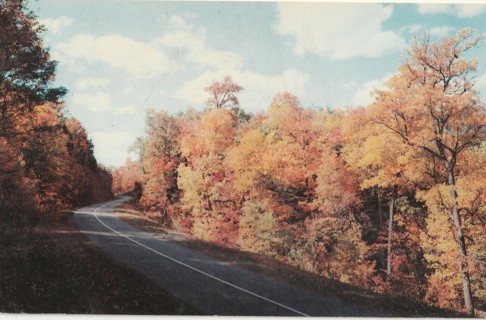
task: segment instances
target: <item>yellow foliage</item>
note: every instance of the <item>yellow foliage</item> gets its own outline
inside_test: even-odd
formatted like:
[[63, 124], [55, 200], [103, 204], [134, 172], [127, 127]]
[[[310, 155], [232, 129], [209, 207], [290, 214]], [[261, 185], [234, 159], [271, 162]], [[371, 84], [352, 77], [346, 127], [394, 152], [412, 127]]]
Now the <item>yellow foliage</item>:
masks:
[[240, 139], [240, 144], [231, 150], [230, 150], [226, 159], [228, 165], [234, 172], [236, 180], [235, 185], [236, 190], [240, 192], [245, 192], [251, 190], [257, 184], [258, 178], [268, 170], [263, 165], [262, 157], [266, 150], [266, 146], [264, 138], [257, 130], [250, 130]]
[[194, 122], [183, 134], [180, 142], [182, 155], [191, 158], [197, 158], [211, 154], [217, 155], [223, 152], [234, 143], [236, 120], [231, 111], [223, 108], [218, 109], [211, 109], [204, 113], [200, 120], [193, 120]]
[[256, 253], [263, 253], [269, 255], [275, 255], [275, 245], [279, 244], [283, 241], [279, 236], [279, 231], [276, 220], [272, 212], [266, 211], [265, 204], [248, 200], [242, 210], [243, 212], [240, 222], [238, 245], [244, 250]]
[[428, 282], [427, 293], [425, 299], [443, 308], [462, 309], [462, 283], [459, 271], [460, 267], [460, 257], [454, 237], [455, 232], [452, 230], [449, 215], [431, 203], [428, 208], [433, 208], [429, 213], [427, 220], [427, 229], [421, 235], [421, 244], [425, 254], [424, 255], [433, 273], [428, 277]]

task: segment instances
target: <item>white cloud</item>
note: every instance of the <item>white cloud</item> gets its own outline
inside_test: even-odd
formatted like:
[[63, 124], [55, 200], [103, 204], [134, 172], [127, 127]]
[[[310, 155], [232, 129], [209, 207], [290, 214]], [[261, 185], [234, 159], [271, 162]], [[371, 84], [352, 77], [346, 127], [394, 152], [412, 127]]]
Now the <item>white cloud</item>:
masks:
[[182, 16], [173, 16], [169, 18], [168, 27], [168, 32], [153, 42], [163, 46], [178, 49], [179, 56], [183, 54], [186, 60], [201, 67], [228, 68], [240, 68], [242, 64], [242, 60], [240, 56], [232, 52], [212, 49], [206, 45], [205, 29], [203, 28], [196, 30]]
[[470, 18], [481, 14], [485, 12], [486, 8], [486, 4], [456, 4], [455, 7], [457, 11], [457, 15], [462, 18]]
[[108, 94], [104, 93], [92, 93], [88, 94], [82, 93], [74, 93], [71, 98], [72, 103], [81, 108], [85, 108], [91, 112], [98, 113], [106, 111], [112, 109], [111, 104], [111, 100]]
[[455, 28], [448, 26], [443, 26], [439, 27], [435, 27], [430, 29], [430, 31], [429, 31], [431, 36], [442, 37], [449, 35], [451, 32], [455, 30]]
[[127, 157], [127, 153], [126, 151], [133, 143], [136, 139], [136, 135], [126, 131], [110, 132], [96, 131], [90, 134], [90, 138], [93, 140], [95, 155], [98, 161], [106, 165], [121, 166], [125, 161]]
[[246, 111], [261, 111], [266, 109], [274, 95], [281, 91], [289, 91], [297, 95], [304, 93], [305, 82], [309, 79], [307, 75], [293, 69], [287, 70], [281, 74], [273, 75], [267, 75], [245, 70], [241, 57], [230, 51], [215, 50], [206, 44], [205, 28], [195, 29], [187, 20], [192, 18], [187, 16], [171, 16], [168, 22], [168, 31], [154, 42], [166, 48], [175, 48], [183, 58], [185, 63], [193, 64], [204, 69], [196, 78], [185, 82], [175, 93], [175, 97], [195, 107], [203, 107], [208, 98], [208, 94], [204, 89], [214, 81], [219, 81], [228, 75], [232, 77], [233, 81], [243, 87], [243, 91], [238, 94], [240, 104]]
[[384, 31], [381, 24], [391, 17], [393, 9], [392, 5], [371, 4], [317, 3], [279, 3], [278, 8], [278, 20], [274, 27], [277, 33], [283, 35], [290, 35], [295, 38], [294, 53], [301, 55], [310, 53], [322, 56], [328, 56], [336, 60], [343, 60], [358, 57], [378, 57], [400, 49], [405, 46], [405, 41], [392, 31]]
[[414, 24], [406, 26], [407, 31], [410, 33], [416, 33], [422, 30], [423, 28], [423, 26], [419, 24]]
[[96, 88], [105, 87], [110, 84], [110, 80], [105, 78], [83, 78], [79, 80], [78, 80], [76, 84], [77, 88], [84, 90], [88, 88]]
[[128, 94], [133, 93], [135, 89], [135, 87], [131, 84], [130, 84], [126, 86], [124, 90], [125, 93]]
[[452, 10], [452, 5], [448, 4], [443, 4], [425, 3], [421, 3], [416, 5], [419, 13], [424, 14], [433, 14], [448, 13]]
[[131, 105], [125, 105], [127, 106], [120, 107], [115, 109], [113, 112], [114, 115], [131, 115], [136, 113], [137, 109], [135, 106]]
[[454, 14], [461, 18], [470, 18], [481, 14], [485, 12], [486, 8], [486, 4], [439, 4], [425, 3], [423, 4], [417, 4], [417, 8], [419, 13], [424, 14]]
[[376, 89], [381, 90], [385, 88], [384, 83], [389, 80], [392, 75], [393, 74], [389, 74], [383, 77], [384, 78], [369, 81], [361, 85], [356, 92], [353, 98], [352, 102], [354, 106], [366, 106], [374, 102], [374, 97], [371, 92]]
[[429, 32], [431, 36], [440, 38], [448, 35], [453, 31], [457, 29], [453, 27], [445, 25], [430, 28], [426, 29], [423, 25], [417, 24], [411, 24], [413, 25], [408, 25], [403, 27], [399, 29], [399, 33], [404, 31], [409, 33], [412, 34], [424, 32]]
[[53, 48], [56, 53], [57, 58], [73, 65], [79, 64], [79, 60], [84, 60], [90, 63], [99, 62], [103, 63], [113, 68], [117, 68], [125, 71], [138, 78], [151, 77], [171, 71], [176, 65], [163, 52], [159, 50], [152, 44], [137, 41], [133, 39], [117, 35], [104, 35], [100, 36], [88, 35], [76, 35], [67, 42], [61, 43]]
[[176, 97], [195, 106], [203, 106], [209, 95], [204, 90], [211, 82], [221, 80], [227, 75], [231, 76], [233, 81], [244, 88], [238, 95], [241, 107], [246, 110], [254, 112], [266, 110], [272, 99], [275, 94], [282, 91], [288, 91], [298, 96], [303, 94], [305, 89], [305, 85], [308, 80], [308, 75], [302, 73], [296, 70], [292, 69], [287, 70], [279, 75], [264, 75], [248, 71], [222, 69], [215, 72], [206, 72], [195, 79], [187, 82], [175, 93]]
[[46, 27], [49, 32], [53, 34], [59, 34], [66, 27], [70, 25], [74, 22], [74, 20], [65, 16], [60, 16], [62, 17], [54, 18], [40, 19], [39, 22]]
[[486, 74], [483, 75], [477, 78], [475, 86], [475, 89], [479, 91], [479, 96], [481, 97], [482, 101], [486, 101]]
[[343, 84], [343, 87], [347, 89], [353, 88], [357, 86], [357, 82], [353, 80], [354, 81], [347, 82]]

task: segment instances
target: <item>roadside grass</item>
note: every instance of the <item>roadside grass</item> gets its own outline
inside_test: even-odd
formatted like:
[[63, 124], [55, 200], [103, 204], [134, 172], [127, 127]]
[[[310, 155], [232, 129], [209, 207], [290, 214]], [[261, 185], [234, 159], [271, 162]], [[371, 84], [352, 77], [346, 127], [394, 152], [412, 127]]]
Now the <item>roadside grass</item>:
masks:
[[117, 210], [119, 217], [136, 228], [152, 233], [157, 236], [172, 240], [183, 246], [240, 267], [277, 279], [286, 281], [294, 285], [319, 292], [325, 295], [337, 297], [348, 303], [358, 306], [379, 311], [388, 317], [456, 317], [465, 318], [466, 314], [434, 307], [422, 302], [413, 300], [404, 296], [380, 294], [331, 279], [324, 278], [320, 276], [300, 269], [277, 260], [271, 257], [259, 254], [255, 254], [234, 249], [197, 239], [191, 236], [165, 228], [152, 216], [137, 211], [128, 203], [124, 203]]
[[0, 313], [58, 313], [81, 314], [129, 314], [144, 315], [148, 314], [179, 315], [194, 315], [201, 314], [195, 308], [177, 299], [142, 276], [114, 260], [99, 249], [84, 235], [78, 230], [72, 219], [73, 212], [65, 211], [43, 216], [34, 229], [0, 229]]

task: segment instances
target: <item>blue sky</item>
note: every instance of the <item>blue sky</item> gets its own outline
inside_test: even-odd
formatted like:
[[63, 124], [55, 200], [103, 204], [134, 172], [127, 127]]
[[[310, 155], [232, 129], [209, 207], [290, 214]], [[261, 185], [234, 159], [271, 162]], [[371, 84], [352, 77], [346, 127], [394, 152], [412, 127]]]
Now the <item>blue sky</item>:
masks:
[[[208, 95], [203, 89], [214, 80], [221, 80], [228, 74], [245, 89], [239, 96], [242, 109], [255, 113], [266, 110], [274, 95], [281, 91], [288, 91], [299, 97], [303, 106], [342, 108], [368, 104], [373, 100], [369, 93], [374, 87], [379, 87], [397, 68], [404, 48], [408, 46], [414, 33], [428, 31], [436, 38], [454, 34], [463, 27], [473, 27], [486, 36], [486, 5], [373, 3], [336, 4], [330, 3], [224, 2], [193, 2], [90, 0], [45, 0], [31, 1], [29, 6], [47, 28], [45, 40], [53, 58], [59, 61], [56, 83], [67, 87], [66, 110], [81, 121], [93, 141], [97, 160], [106, 165], [120, 166], [129, 155], [127, 150], [137, 137], [143, 135], [145, 110], [151, 108], [176, 113], [191, 107], [202, 110]], [[481, 63], [478, 72], [477, 89], [486, 93], [486, 46], [484, 42], [470, 54], [480, 58]]]

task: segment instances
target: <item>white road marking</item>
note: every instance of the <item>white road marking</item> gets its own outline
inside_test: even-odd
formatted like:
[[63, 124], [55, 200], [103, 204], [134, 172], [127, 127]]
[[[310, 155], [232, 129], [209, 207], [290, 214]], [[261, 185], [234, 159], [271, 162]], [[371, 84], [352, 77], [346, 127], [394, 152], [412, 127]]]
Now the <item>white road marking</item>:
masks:
[[[99, 218], [97, 214], [100, 209], [112, 203], [110, 202], [105, 204], [101, 205], [94, 209], [92, 213], [101, 224], [110, 230], [132, 242], [154, 253], [190, 269], [206, 276], [229, 286], [253, 296], [261, 299], [276, 305], [293, 312], [302, 316], [309, 317], [311, 316], [299, 311], [280, 303], [270, 299], [248, 290], [231, 283], [212, 275], [205, 272], [185, 263], [160, 252], [133, 239], [129, 237], [114, 229], [106, 224]], [[87, 213], [89, 212], [79, 211], [81, 213]]]

